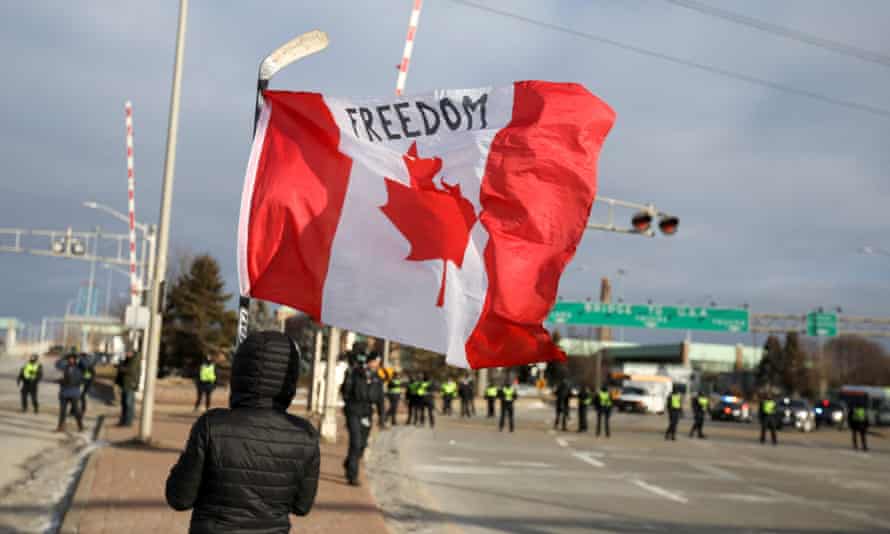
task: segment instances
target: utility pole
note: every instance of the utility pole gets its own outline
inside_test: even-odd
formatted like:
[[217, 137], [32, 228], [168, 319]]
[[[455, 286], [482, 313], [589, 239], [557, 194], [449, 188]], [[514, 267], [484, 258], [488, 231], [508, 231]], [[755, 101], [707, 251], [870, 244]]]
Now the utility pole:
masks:
[[183, 58], [188, 9], [188, 0], [180, 0], [179, 17], [176, 42], [176, 47], [168, 122], [167, 140], [158, 234], [156, 260], [149, 305], [150, 315], [147, 364], [139, 438], [144, 443], [150, 442], [151, 438], [155, 388], [156, 383], [163, 308], [162, 304], [167, 266], [167, 255], [169, 236], [178, 128]]
[[321, 423], [321, 436], [327, 441], [335, 444], [337, 437], [336, 410], [336, 371], [340, 342], [340, 329], [335, 327], [331, 326], [329, 335], [328, 356], [326, 371], [326, 376], [324, 392], [325, 394], [324, 415]]

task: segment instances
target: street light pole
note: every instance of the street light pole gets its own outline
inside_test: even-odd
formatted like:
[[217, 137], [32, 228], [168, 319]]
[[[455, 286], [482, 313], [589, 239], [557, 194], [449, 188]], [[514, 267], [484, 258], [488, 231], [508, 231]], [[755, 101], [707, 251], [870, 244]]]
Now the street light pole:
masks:
[[140, 441], [147, 444], [151, 439], [153, 410], [162, 318], [162, 295], [164, 290], [171, 212], [181, 89], [182, 70], [188, 9], [188, 0], [180, 0], [174, 69], [169, 112], [166, 152], [158, 232], [157, 251], [154, 266], [149, 305], [150, 314], [147, 365], [139, 437]]

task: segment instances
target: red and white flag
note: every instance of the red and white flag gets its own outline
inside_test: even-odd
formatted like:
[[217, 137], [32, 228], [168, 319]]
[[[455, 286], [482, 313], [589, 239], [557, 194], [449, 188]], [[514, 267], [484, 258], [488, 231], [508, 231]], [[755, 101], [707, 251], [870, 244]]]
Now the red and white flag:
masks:
[[584, 230], [595, 195], [598, 153], [615, 119], [611, 108], [580, 85], [527, 80], [502, 88], [438, 91], [428, 95], [382, 99], [339, 99], [312, 93], [266, 91], [244, 184], [239, 227], [238, 259], [241, 294], [298, 308], [321, 322], [443, 353], [449, 364], [475, 368], [516, 365], [566, 359], [542, 325], [556, 298], [560, 275], [573, 256]]

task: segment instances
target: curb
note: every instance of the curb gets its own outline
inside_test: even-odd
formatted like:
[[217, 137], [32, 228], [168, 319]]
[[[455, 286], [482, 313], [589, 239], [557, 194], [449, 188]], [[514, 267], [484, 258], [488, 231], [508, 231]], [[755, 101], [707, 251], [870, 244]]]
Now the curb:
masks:
[[[97, 459], [101, 451], [96, 449], [86, 459], [79, 471], [75, 476], [70, 488], [60, 506], [64, 514], [57, 534], [76, 534], [79, 530], [79, 524], [80, 514], [89, 502], [89, 495], [92, 489]], [[104, 427], [105, 415], [100, 415], [97, 420], [96, 426], [93, 433], [93, 443], [97, 441], [100, 435], [104, 435], [105, 425]]]

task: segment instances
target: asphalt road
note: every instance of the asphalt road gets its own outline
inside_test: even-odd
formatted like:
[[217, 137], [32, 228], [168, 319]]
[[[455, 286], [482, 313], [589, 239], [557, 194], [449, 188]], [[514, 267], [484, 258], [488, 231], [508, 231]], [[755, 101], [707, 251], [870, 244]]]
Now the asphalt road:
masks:
[[59, 376], [53, 361], [43, 360], [44, 376], [39, 388], [40, 413], [21, 413], [20, 396], [16, 378], [24, 360], [5, 356], [0, 359], [0, 454], [0, 532], [43, 532], [52, 527], [57, 518], [60, 502], [64, 497], [79, 462], [90, 449], [100, 400], [89, 399], [84, 432], [77, 432], [73, 418], [68, 418], [68, 433], [55, 433], [59, 409], [58, 386], [54, 382]]
[[871, 453], [852, 452], [849, 433], [829, 429], [807, 434], [791, 431], [779, 433], [780, 446], [760, 445], [758, 424], [706, 423], [707, 441], [686, 438], [691, 419], [681, 421], [677, 442], [664, 442], [665, 417], [616, 414], [612, 419], [612, 437], [608, 440], [574, 432], [552, 432], [551, 409], [539, 402], [525, 402], [517, 411], [517, 432], [498, 433], [495, 422], [481, 418], [467, 421], [439, 416], [435, 430], [402, 427], [376, 434], [369, 462], [372, 487], [395, 532], [537, 533], [550, 532], [787, 532], [890, 531], [890, 445], [885, 437], [871, 436]]

